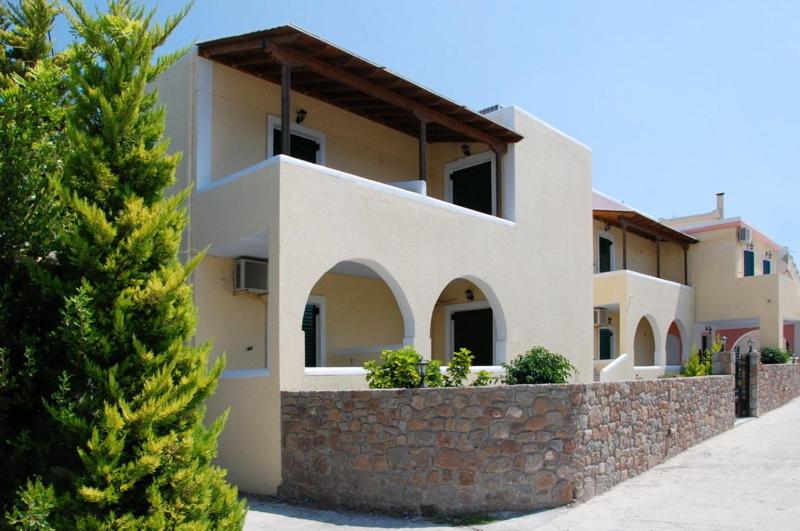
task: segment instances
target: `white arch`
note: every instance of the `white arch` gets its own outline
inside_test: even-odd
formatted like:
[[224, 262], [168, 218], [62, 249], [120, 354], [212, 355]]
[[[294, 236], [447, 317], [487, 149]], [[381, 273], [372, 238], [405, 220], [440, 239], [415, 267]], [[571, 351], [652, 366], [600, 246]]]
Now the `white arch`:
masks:
[[[317, 276], [313, 285], [306, 290], [310, 293], [315, 283], [326, 273], [338, 265], [344, 262], [356, 263], [368, 267], [378, 275], [387, 285], [391, 291], [403, 319], [403, 344], [412, 344], [415, 332], [415, 318], [408, 299], [404, 291], [394, 276], [381, 264], [372, 259], [362, 258], [350, 258], [338, 261], [330, 267]], [[302, 317], [302, 309], [294, 314]]]
[[[681, 356], [681, 363], [688, 358], [690, 347], [689, 343], [690, 343], [688, 332], [686, 326], [680, 318], [676, 318], [670, 323], [670, 327], [674, 322], [678, 330], [680, 340], [681, 350], [680, 354]], [[666, 345], [667, 337], [665, 339], [665, 351], [666, 349]], [[669, 327], [667, 330], [667, 336], [669, 335]]]
[[661, 346], [665, 344], [665, 338], [661, 338], [661, 330], [656, 319], [651, 314], [646, 314], [635, 321], [635, 325], [632, 336], [633, 342], [632, 344], [634, 352], [634, 364], [636, 364], [635, 348], [636, 340], [636, 335], [642, 322], [643, 321], [647, 322], [651, 330], [653, 337], [653, 365], [657, 364], [658, 351]]
[[755, 329], [757, 330], [752, 330], [742, 335], [734, 344], [730, 350], [734, 350], [736, 347], [740, 347], [740, 351], [743, 353], [748, 353], [749, 349], [748, 340], [751, 339], [753, 340], [753, 348], [756, 352], [760, 350], [760, 329]]
[[494, 356], [496, 365], [507, 360], [506, 353], [506, 346], [508, 335], [506, 319], [502, 305], [498, 296], [488, 283], [478, 276], [471, 274], [464, 274], [453, 277], [449, 280], [435, 296], [428, 312], [429, 318], [429, 323], [433, 318], [433, 312], [437, 301], [442, 291], [452, 282], [458, 280], [466, 280], [474, 284], [483, 293], [491, 308], [495, 327]]

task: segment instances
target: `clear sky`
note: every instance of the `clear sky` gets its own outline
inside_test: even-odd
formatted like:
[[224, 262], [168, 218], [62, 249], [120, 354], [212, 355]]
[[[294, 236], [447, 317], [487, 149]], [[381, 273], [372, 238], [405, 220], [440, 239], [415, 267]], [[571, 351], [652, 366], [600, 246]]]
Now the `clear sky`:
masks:
[[[743, 217], [798, 255], [800, 250], [800, 1], [533, 1], [415, 1], [199, 0], [166, 48], [292, 23], [384, 66], [475, 110], [497, 103], [516, 104], [591, 147], [593, 154], [594, 187], [655, 216], [681, 215], [714, 209], [716, 192], [726, 192], [726, 215]], [[175, 12], [183, 2], [160, 0], [158, 14]], [[63, 43], [68, 37], [62, 27], [54, 36]]]

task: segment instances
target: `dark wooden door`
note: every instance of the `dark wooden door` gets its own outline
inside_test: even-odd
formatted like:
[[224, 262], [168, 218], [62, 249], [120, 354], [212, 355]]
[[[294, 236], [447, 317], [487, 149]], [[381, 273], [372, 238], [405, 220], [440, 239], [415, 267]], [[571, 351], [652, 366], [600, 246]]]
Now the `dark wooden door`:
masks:
[[473, 356], [473, 365], [484, 366], [494, 365], [493, 352], [493, 317], [491, 308], [456, 312], [452, 313], [453, 329], [453, 344], [455, 352], [464, 347], [470, 350]]
[[[319, 143], [312, 139], [303, 136], [292, 134], [290, 141], [290, 155], [295, 158], [314, 163], [316, 163], [319, 149]], [[277, 128], [273, 130], [273, 154], [280, 154], [282, 149], [282, 138], [281, 131]]]
[[454, 171], [450, 175], [452, 182], [452, 193], [453, 203], [460, 206], [488, 214], [493, 214], [492, 185], [492, 163], [488, 161], [470, 167]]

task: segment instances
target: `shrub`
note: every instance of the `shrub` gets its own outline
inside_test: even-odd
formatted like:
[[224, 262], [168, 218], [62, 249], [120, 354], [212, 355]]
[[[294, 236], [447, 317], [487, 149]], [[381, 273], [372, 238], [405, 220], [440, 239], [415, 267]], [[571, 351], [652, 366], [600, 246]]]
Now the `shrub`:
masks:
[[480, 370], [476, 375], [475, 379], [471, 385], [474, 387], [483, 386], [487, 386], [497, 381], [497, 378], [492, 377], [488, 371], [484, 370]]
[[571, 375], [575, 374], [576, 370], [569, 360], [560, 354], [554, 353], [541, 346], [535, 346], [524, 354], [503, 365], [506, 374], [500, 379], [508, 385], [526, 384], [566, 383]]
[[701, 356], [700, 352], [696, 349], [693, 349], [686, 363], [681, 368], [681, 375], [685, 377], [689, 377], [706, 376], [711, 374], [712, 366], [711, 358], [707, 356]]
[[[394, 350], [386, 350], [381, 353], [381, 362], [370, 360], [363, 365], [367, 372], [367, 379], [370, 388], [377, 389], [406, 388], [420, 387], [420, 376], [418, 370], [418, 365], [423, 359], [413, 346], [405, 346], [400, 349]], [[465, 385], [469, 375], [473, 356], [469, 350], [463, 348], [454, 353], [453, 357], [444, 374], [441, 371], [441, 363], [437, 360], [432, 360], [427, 364], [424, 379], [426, 386], [431, 388], [442, 387], [460, 387]], [[472, 385], [477, 386], [488, 385], [491, 381], [491, 375], [486, 371], [480, 371]]]
[[765, 347], [761, 349], [761, 363], [766, 364], [781, 364], [788, 363], [791, 359], [792, 356], [790, 352], [774, 347]]

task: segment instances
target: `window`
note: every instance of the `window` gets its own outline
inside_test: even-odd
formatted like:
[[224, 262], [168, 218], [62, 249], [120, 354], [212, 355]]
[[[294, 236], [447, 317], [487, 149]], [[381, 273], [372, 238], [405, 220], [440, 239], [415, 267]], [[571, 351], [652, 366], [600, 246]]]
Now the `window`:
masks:
[[598, 359], [603, 360], [609, 360], [613, 358], [613, 329], [606, 327], [598, 329]]
[[[290, 142], [290, 155], [295, 158], [317, 164], [325, 164], [325, 156], [326, 134], [298, 124], [292, 124]], [[281, 123], [279, 117], [269, 115], [267, 127], [268, 132], [267, 139], [267, 159], [281, 152], [282, 137], [281, 132]]]
[[306, 304], [302, 319], [302, 330], [305, 336], [305, 367], [320, 367], [325, 366], [325, 297], [311, 296]]
[[445, 165], [445, 196], [447, 201], [460, 206], [491, 215], [496, 215], [496, 191], [495, 158], [493, 152], [483, 152]]
[[762, 270], [764, 275], [768, 275], [771, 274], [771, 260], [765, 259], [762, 262]]
[[613, 256], [613, 241], [609, 238], [600, 235], [598, 242], [598, 273], [609, 272], [613, 270], [612, 260]]
[[754, 265], [754, 259], [755, 253], [750, 250], [744, 250], [744, 276], [749, 277], [754, 276], [755, 272]]

